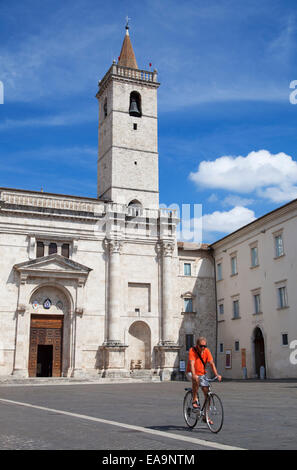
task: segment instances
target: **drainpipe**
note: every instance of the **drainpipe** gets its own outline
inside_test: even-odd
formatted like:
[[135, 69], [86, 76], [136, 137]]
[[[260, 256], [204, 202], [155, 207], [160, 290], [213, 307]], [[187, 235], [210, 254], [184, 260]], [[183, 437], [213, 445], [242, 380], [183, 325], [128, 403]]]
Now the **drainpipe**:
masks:
[[214, 251], [212, 247], [209, 248], [211, 256], [214, 266], [214, 274], [215, 292], [215, 304], [216, 320], [216, 324], [215, 343], [215, 363], [217, 367], [217, 354], [218, 336], [218, 320], [217, 301], [217, 293], [216, 274], [216, 268], [215, 264]]

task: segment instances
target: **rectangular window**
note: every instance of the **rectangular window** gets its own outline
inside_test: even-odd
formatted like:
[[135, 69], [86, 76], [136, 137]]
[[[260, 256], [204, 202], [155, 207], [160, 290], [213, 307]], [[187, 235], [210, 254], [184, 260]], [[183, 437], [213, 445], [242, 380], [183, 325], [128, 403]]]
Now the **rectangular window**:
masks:
[[282, 334], [282, 345], [287, 346], [288, 344], [288, 334], [286, 333], [284, 334]]
[[193, 334], [187, 334], [186, 337], [186, 349], [188, 352], [190, 348], [193, 347], [194, 343], [194, 339]]
[[193, 305], [192, 298], [185, 298], [184, 301], [184, 312], [193, 312]]
[[65, 258], [69, 258], [69, 244], [63, 244], [62, 247], [62, 256], [67, 257]]
[[37, 241], [36, 254], [37, 259], [39, 257], [43, 257], [44, 255], [44, 243], [39, 241]]
[[189, 263], [184, 263], [184, 275], [187, 276], [191, 276], [191, 264]]
[[282, 256], [284, 253], [283, 239], [282, 234], [278, 234], [280, 235], [275, 236], [275, 256], [278, 257]]
[[234, 255], [231, 259], [231, 275], [233, 275], [237, 274], [237, 257], [235, 256]]
[[259, 262], [258, 261], [258, 247], [252, 247], [251, 250], [251, 266], [254, 267], [258, 266]]
[[280, 308], [284, 308], [288, 306], [287, 294], [286, 287], [284, 286], [279, 288], [278, 289], [278, 307]]
[[224, 304], [222, 303], [220, 305], [219, 303], [219, 308], [218, 311], [219, 309], [219, 314], [222, 315], [224, 314]]
[[56, 253], [57, 253], [57, 244], [55, 243], [50, 243], [49, 248], [49, 255]]
[[240, 345], [239, 341], [235, 341], [235, 351], [239, 351], [240, 349]]
[[239, 318], [239, 300], [234, 300], [233, 303], [233, 318]]
[[257, 314], [261, 312], [260, 295], [261, 294], [255, 294], [254, 296], [253, 294], [254, 304], [254, 313]]
[[225, 344], [221, 343], [219, 345], [219, 352], [222, 353], [224, 352], [224, 345]]
[[218, 264], [217, 265], [217, 280], [222, 280], [222, 264], [220, 263]]

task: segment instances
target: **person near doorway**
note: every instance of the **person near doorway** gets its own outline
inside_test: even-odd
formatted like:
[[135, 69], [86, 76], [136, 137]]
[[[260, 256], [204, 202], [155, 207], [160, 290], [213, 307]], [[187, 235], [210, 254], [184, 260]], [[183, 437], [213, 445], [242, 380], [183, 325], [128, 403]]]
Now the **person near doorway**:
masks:
[[206, 399], [208, 393], [209, 387], [208, 376], [207, 378], [205, 367], [208, 362], [214, 374], [218, 379], [221, 383], [222, 377], [218, 374], [211, 352], [207, 347], [207, 343], [206, 338], [201, 336], [197, 339], [196, 346], [190, 348], [189, 353], [189, 357], [187, 367], [187, 378], [192, 381], [192, 390], [193, 396], [192, 403], [193, 409], [199, 409], [198, 400], [198, 390], [200, 385]]

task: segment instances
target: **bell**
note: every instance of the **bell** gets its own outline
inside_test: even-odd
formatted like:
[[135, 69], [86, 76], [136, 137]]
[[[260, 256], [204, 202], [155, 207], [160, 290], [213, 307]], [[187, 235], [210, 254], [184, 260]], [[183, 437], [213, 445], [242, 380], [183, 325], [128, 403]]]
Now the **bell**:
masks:
[[132, 97], [131, 100], [129, 112], [130, 115], [133, 116], [140, 117], [141, 115], [140, 111], [139, 111], [137, 103], [135, 98]]

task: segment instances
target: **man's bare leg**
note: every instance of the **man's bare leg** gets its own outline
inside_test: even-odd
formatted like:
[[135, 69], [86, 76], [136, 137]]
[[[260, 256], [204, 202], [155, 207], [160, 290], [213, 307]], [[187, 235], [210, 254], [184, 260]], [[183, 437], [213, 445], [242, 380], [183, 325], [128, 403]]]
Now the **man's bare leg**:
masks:
[[198, 408], [198, 407], [197, 403], [195, 406], [195, 402], [199, 401], [198, 400], [198, 393], [199, 385], [199, 381], [198, 377], [197, 379], [192, 378], [192, 391], [193, 399], [192, 397], [193, 404], [193, 408]]

